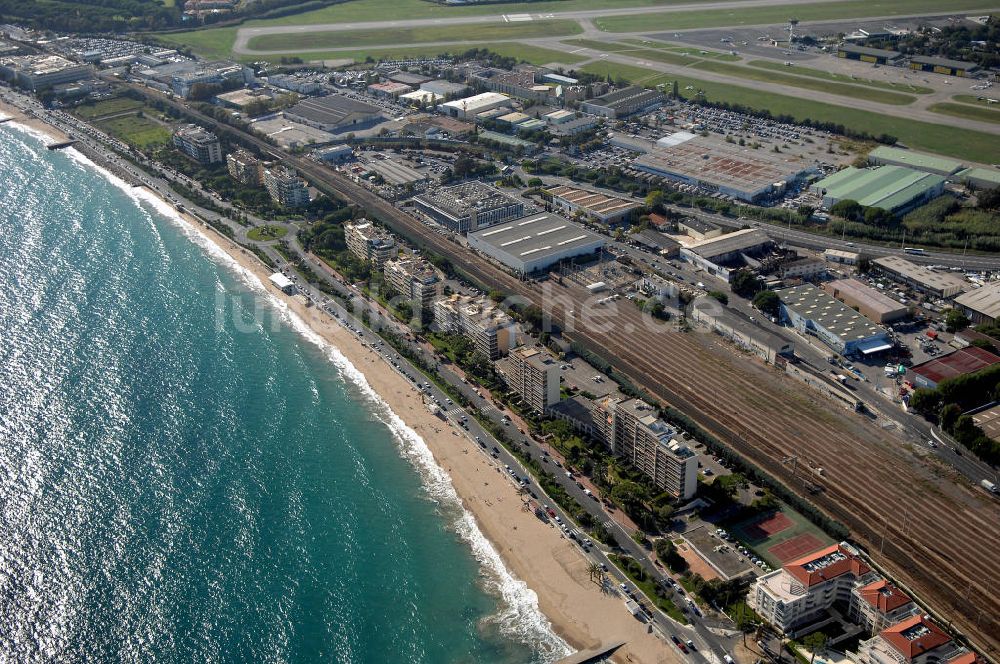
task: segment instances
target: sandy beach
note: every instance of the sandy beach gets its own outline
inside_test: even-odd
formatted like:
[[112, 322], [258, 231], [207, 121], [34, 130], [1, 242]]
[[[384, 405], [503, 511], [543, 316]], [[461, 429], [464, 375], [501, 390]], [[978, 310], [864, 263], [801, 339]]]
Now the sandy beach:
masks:
[[[590, 577], [588, 559], [555, 526], [541, 522], [524, 504], [520, 495], [501, 467], [456, 428], [432, 415], [424, 406], [420, 394], [374, 352], [361, 344], [355, 336], [318, 308], [306, 306], [305, 298], [287, 296], [267, 282], [271, 271], [255, 255], [192, 218], [182, 214], [184, 221], [254, 275], [274, 297], [281, 301], [314, 332], [339, 351], [363, 374], [371, 387], [405, 423], [423, 439], [439, 465], [446, 470], [465, 508], [472, 514], [484, 535], [493, 543], [510, 572], [537, 594], [538, 604], [557, 634], [578, 650], [616, 641], [627, 641], [614, 657], [615, 662], [650, 663], [680, 662], [681, 657], [672, 645], [657, 638], [627, 611], [621, 596], [605, 593]], [[17, 108], [0, 101], [0, 114], [61, 141], [68, 137], [37, 118], [26, 116]]]
[[70, 140], [69, 137], [57, 128], [36, 117], [25, 114], [22, 110], [15, 106], [0, 100], [0, 118], [9, 118], [13, 121], [30, 128], [38, 132], [43, 133], [51, 138], [50, 142], [60, 142]]

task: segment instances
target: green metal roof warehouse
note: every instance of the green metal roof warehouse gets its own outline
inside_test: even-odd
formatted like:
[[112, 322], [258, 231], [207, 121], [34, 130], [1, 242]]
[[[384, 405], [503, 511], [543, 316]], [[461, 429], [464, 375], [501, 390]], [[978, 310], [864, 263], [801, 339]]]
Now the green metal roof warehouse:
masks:
[[957, 160], [888, 146], [878, 146], [868, 154], [870, 164], [881, 165], [903, 166], [918, 170], [945, 176], [953, 175], [964, 167], [963, 163]]
[[828, 208], [842, 200], [853, 200], [866, 207], [878, 207], [895, 213], [902, 212], [939, 196], [943, 192], [945, 177], [898, 166], [882, 166], [870, 169], [846, 168], [813, 184], [811, 190], [823, 196], [823, 205]]

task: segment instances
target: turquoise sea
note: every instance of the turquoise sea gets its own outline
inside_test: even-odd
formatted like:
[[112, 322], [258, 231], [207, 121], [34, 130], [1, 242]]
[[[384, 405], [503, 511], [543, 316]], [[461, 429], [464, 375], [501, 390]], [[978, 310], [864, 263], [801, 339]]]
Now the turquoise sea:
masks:
[[550, 661], [567, 652], [538, 611], [534, 595], [507, 573], [419, 439], [392, 414], [334, 349], [322, 346], [246, 275], [192, 231], [73, 152], [48, 152], [41, 139], [7, 123], [0, 132], [0, 662], [510, 662]]

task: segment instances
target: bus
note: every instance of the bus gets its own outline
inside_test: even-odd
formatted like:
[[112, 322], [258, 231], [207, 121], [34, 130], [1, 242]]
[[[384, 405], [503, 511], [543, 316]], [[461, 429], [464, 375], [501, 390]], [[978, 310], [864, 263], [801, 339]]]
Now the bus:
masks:
[[912, 254], [917, 255], [925, 255], [925, 250], [920, 248], [908, 247], [904, 247], [904, 253]]

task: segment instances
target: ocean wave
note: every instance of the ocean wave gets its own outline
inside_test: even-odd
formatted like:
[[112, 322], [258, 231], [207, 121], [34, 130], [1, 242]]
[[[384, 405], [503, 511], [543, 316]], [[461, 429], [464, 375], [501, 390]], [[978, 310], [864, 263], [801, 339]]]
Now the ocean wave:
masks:
[[139, 204], [147, 205], [170, 222], [214, 260], [235, 274], [251, 291], [263, 296], [297, 333], [323, 351], [331, 362], [370, 402], [373, 412], [390, 430], [399, 444], [402, 452], [418, 471], [429, 495], [440, 502], [458, 508], [460, 515], [453, 525], [454, 529], [469, 545], [474, 556], [486, 573], [488, 591], [500, 598], [501, 608], [497, 615], [491, 617], [505, 637], [518, 640], [534, 648], [543, 662], [554, 661], [572, 652], [568, 644], [554, 632], [549, 621], [540, 610], [536, 593], [508, 570], [495, 546], [481, 531], [473, 514], [465, 508], [446, 471], [437, 463], [423, 438], [403, 421], [370, 385], [362, 372], [337, 348], [330, 344], [314, 331], [282, 301], [269, 292], [256, 274], [242, 265], [156, 194], [143, 187], [133, 187], [106, 169], [102, 168], [77, 150], [71, 148], [66, 151], [72, 158], [97, 171]]

